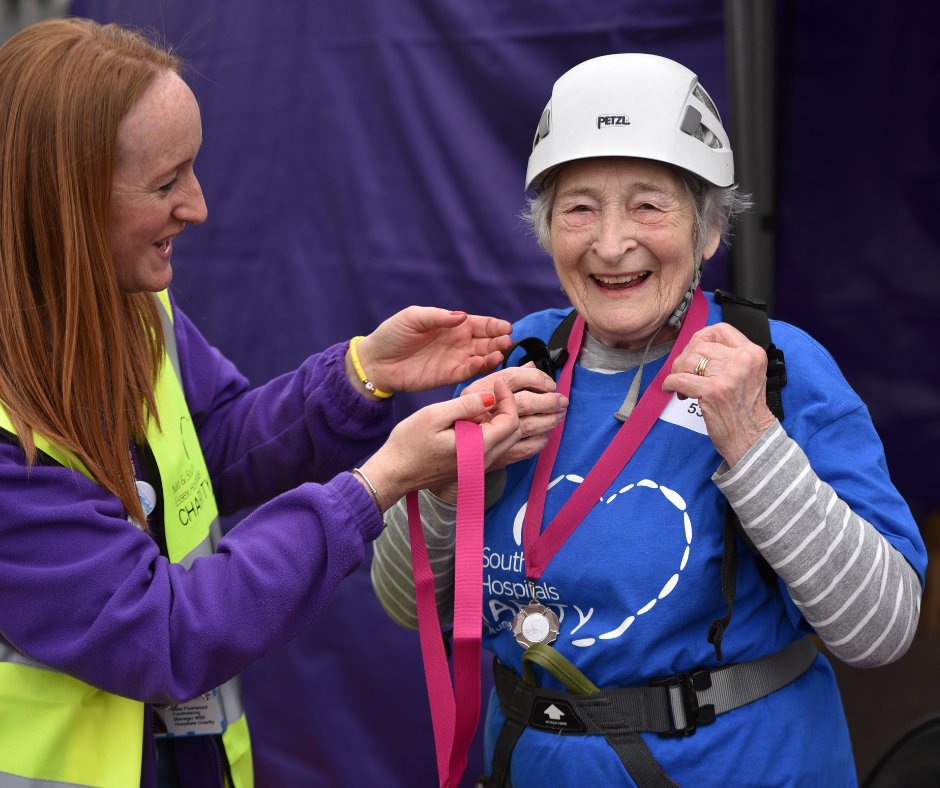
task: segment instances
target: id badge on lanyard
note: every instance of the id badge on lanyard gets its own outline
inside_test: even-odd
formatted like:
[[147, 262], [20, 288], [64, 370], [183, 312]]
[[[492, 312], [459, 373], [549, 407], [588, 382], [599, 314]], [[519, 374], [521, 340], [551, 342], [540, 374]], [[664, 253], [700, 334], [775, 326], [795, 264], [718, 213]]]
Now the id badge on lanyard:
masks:
[[224, 716], [218, 688], [184, 703], [153, 706], [156, 716], [154, 736], [158, 738], [170, 738], [184, 736], [221, 734], [227, 729], [227, 722]]

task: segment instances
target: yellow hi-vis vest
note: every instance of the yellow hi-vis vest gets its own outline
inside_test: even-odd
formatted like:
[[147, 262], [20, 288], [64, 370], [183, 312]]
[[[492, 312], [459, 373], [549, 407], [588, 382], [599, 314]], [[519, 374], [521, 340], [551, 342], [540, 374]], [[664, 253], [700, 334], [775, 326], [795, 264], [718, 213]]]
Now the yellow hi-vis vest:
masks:
[[[9, 647], [0, 645], [0, 788], [23, 788], [77, 786], [128, 788], [140, 783], [145, 704], [99, 690], [70, 676], [51, 670]], [[146, 438], [160, 471], [166, 543], [170, 560], [189, 567], [195, 558], [212, 554], [221, 535], [218, 512], [205, 463], [183, 394], [169, 298], [164, 291], [157, 295], [166, 343], [166, 357], [160, 371], [155, 392], [162, 431], [151, 422]], [[237, 678], [218, 688], [227, 727], [222, 737], [235, 788], [252, 788], [254, 780], [248, 728], [241, 704]], [[93, 478], [74, 454], [34, 434], [37, 447], [58, 462]], [[15, 432], [5, 409], [0, 402], [0, 427]]]

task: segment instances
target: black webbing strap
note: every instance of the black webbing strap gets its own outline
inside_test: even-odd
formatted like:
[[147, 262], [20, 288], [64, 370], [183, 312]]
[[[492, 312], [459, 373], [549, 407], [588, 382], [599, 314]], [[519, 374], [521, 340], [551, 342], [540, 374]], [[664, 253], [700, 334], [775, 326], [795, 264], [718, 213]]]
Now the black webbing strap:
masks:
[[514, 717], [510, 717], [501, 699], [501, 706], [506, 717], [495, 744], [490, 775], [485, 780], [485, 785], [495, 788], [510, 788], [509, 775], [509, 765], [512, 753], [518, 741], [526, 726]]
[[617, 754], [625, 768], [640, 788], [675, 785], [655, 759], [639, 733], [649, 731], [665, 737], [693, 735], [698, 726], [710, 724], [717, 716], [750, 703], [789, 684], [811, 667], [818, 651], [810, 638], [802, 638], [773, 655], [712, 670], [703, 669], [654, 680], [648, 686], [605, 689], [587, 693], [534, 687], [494, 659], [495, 688], [506, 720], [495, 746], [490, 784], [496, 788], [507, 788], [512, 751], [525, 728], [530, 727], [559, 735], [601, 735]]
[[[766, 401], [768, 407], [776, 418], [782, 421], [784, 415], [781, 392], [787, 380], [783, 351], [773, 345], [765, 301], [740, 297], [722, 290], [715, 290], [715, 301], [722, 307], [722, 319], [739, 330], [752, 342], [763, 348], [767, 354]], [[723, 635], [731, 621], [736, 590], [737, 558], [735, 539], [738, 533], [752, 554], [758, 569], [765, 582], [769, 585], [776, 583], [776, 576], [769, 564], [756, 549], [740, 526], [737, 516], [729, 504], [726, 508], [724, 524], [724, 546], [721, 577], [722, 595], [726, 605], [725, 616], [711, 621], [706, 640], [715, 647], [716, 659], [723, 660], [721, 645]]]
[[[675, 788], [677, 784], [665, 773], [638, 732], [636, 720], [645, 718], [646, 710], [639, 697], [634, 695], [615, 695], [602, 691], [584, 694], [530, 687], [514, 673], [494, 659], [494, 679], [501, 707], [506, 719], [495, 744], [489, 785], [495, 788], [509, 788], [509, 766], [512, 753], [521, 734], [528, 725], [546, 730], [545, 726], [531, 723], [540, 715], [546, 720], [556, 722], [556, 732], [563, 735], [600, 735], [604, 737], [636, 784], [645, 788]], [[648, 722], [657, 729], [666, 731], [672, 728], [668, 716], [668, 690], [664, 688], [639, 688], [657, 692], [667, 699], [660, 705], [661, 717]], [[572, 701], [576, 697], [579, 701], [576, 711]]]
[[715, 301], [722, 307], [722, 319], [739, 330], [752, 342], [764, 348], [768, 358], [766, 397], [768, 408], [782, 422], [784, 415], [781, 395], [781, 391], [786, 382], [786, 372], [783, 352], [772, 343], [766, 304], [763, 300], [745, 298], [720, 290], [715, 290]]
[[515, 365], [521, 366], [531, 362], [540, 370], [554, 379], [568, 358], [567, 344], [573, 325], [578, 315], [577, 310], [571, 310], [555, 329], [547, 344], [541, 339], [534, 337], [530, 337], [522, 339], [513, 344], [504, 354], [502, 368], [506, 368], [513, 353], [518, 347], [525, 351], [525, 355], [518, 360]]
[[[550, 700], [547, 708], [544, 699], [538, 701], [527, 714], [515, 719], [508, 732], [504, 729], [497, 741], [498, 757], [494, 754], [494, 777], [499, 774], [499, 780], [495, 785], [508, 784], [508, 767], [512, 751], [525, 726], [522, 721], [528, 719], [530, 724], [556, 732], [565, 729], [604, 736], [609, 746], [615, 751], [624, 767], [638, 785], [656, 788], [675, 788], [675, 784], [662, 769], [637, 731], [630, 725], [624, 726], [623, 720], [645, 716], [633, 697], [626, 699], [630, 702], [628, 708], [621, 708], [620, 698], [607, 699], [598, 687], [571, 662], [548, 644], [537, 643], [527, 648], [522, 657], [523, 685], [533, 689], [537, 689], [537, 676], [532, 666], [537, 665], [546, 670], [568, 690], [567, 694], [576, 695], [586, 708], [582, 713], [583, 722], [561, 697]], [[513, 682], [513, 673], [507, 671], [498, 681]], [[669, 719], [657, 719], [656, 724], [669, 727]], [[494, 662], [494, 675], [498, 666], [502, 669], [498, 662]], [[526, 705], [525, 697], [520, 697], [520, 704]]]
[[722, 618], [714, 619], [710, 624], [707, 635], [707, 642], [714, 646], [717, 661], [723, 661], [722, 642], [724, 633], [731, 621], [736, 591], [737, 563], [736, 533], [740, 528], [737, 517], [730, 505], [726, 505], [725, 510], [723, 532], [723, 550], [721, 576], [721, 585], [722, 595], [726, 605], [726, 613]]

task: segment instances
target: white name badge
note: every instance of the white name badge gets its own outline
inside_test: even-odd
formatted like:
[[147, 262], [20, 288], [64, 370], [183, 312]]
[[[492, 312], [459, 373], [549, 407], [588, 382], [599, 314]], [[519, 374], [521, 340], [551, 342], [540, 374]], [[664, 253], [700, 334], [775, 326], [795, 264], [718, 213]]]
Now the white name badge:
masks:
[[[157, 494], [155, 488], [146, 481], [137, 480], [135, 483], [140, 503], [147, 519], [155, 509], [157, 501]], [[145, 530], [143, 525], [130, 516], [126, 519], [140, 529]]]
[[157, 494], [155, 489], [152, 485], [145, 481], [136, 480], [135, 484], [140, 502], [144, 512], [145, 516], [149, 517], [156, 507], [157, 499]]
[[154, 735], [158, 738], [170, 738], [184, 736], [222, 734], [228, 726], [222, 711], [218, 688], [210, 692], [184, 703], [167, 705], [157, 705], [153, 707], [157, 717]]
[[697, 399], [687, 399], [681, 400], [674, 394], [659, 417], [662, 420], [704, 435], [708, 434], [704, 419]]

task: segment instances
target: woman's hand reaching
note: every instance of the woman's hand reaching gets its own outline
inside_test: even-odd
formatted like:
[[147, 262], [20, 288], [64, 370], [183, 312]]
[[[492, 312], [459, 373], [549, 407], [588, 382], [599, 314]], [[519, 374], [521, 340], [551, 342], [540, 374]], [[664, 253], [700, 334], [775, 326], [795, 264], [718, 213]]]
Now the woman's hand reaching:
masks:
[[513, 393], [520, 424], [520, 437], [518, 441], [510, 445], [502, 455], [492, 457], [488, 469], [499, 468], [533, 457], [546, 446], [551, 432], [564, 418], [567, 411], [568, 399], [562, 395], [555, 393], [556, 383], [551, 377], [540, 371], [530, 364], [520, 367], [509, 367], [475, 381], [461, 392], [461, 396], [468, 396], [492, 390], [498, 381], [505, 383]]
[[497, 379], [492, 392], [486, 391], [426, 406], [398, 424], [392, 431], [387, 441], [362, 467], [362, 471], [374, 485], [378, 493], [380, 508], [384, 511], [409, 491], [448, 484], [456, 479], [456, 447], [454, 422], [465, 419], [480, 423], [482, 430], [486, 468], [496, 459], [503, 457], [522, 436], [514, 397], [506, 383]]
[[[512, 344], [509, 335], [512, 326], [505, 320], [430, 307], [411, 306], [399, 312], [379, 325], [373, 332], [359, 341], [357, 349], [362, 368], [371, 382], [381, 391], [419, 391], [440, 386], [456, 384], [495, 367], [502, 361], [502, 353]], [[359, 385], [358, 377], [350, 377], [354, 385]], [[352, 365], [347, 363], [347, 374], [352, 370]]]
[[[476, 396], [483, 392], [493, 391], [498, 382], [506, 385], [513, 393], [519, 421], [519, 439], [508, 446], [502, 454], [487, 456], [488, 469], [497, 469], [533, 457], [546, 446], [551, 431], [563, 421], [569, 401], [562, 395], [555, 393], [556, 383], [551, 377], [540, 371], [530, 364], [520, 367], [511, 367], [491, 374], [472, 383], [461, 392], [461, 397]], [[456, 501], [456, 485], [451, 484], [430, 489], [435, 496], [452, 503]]]

